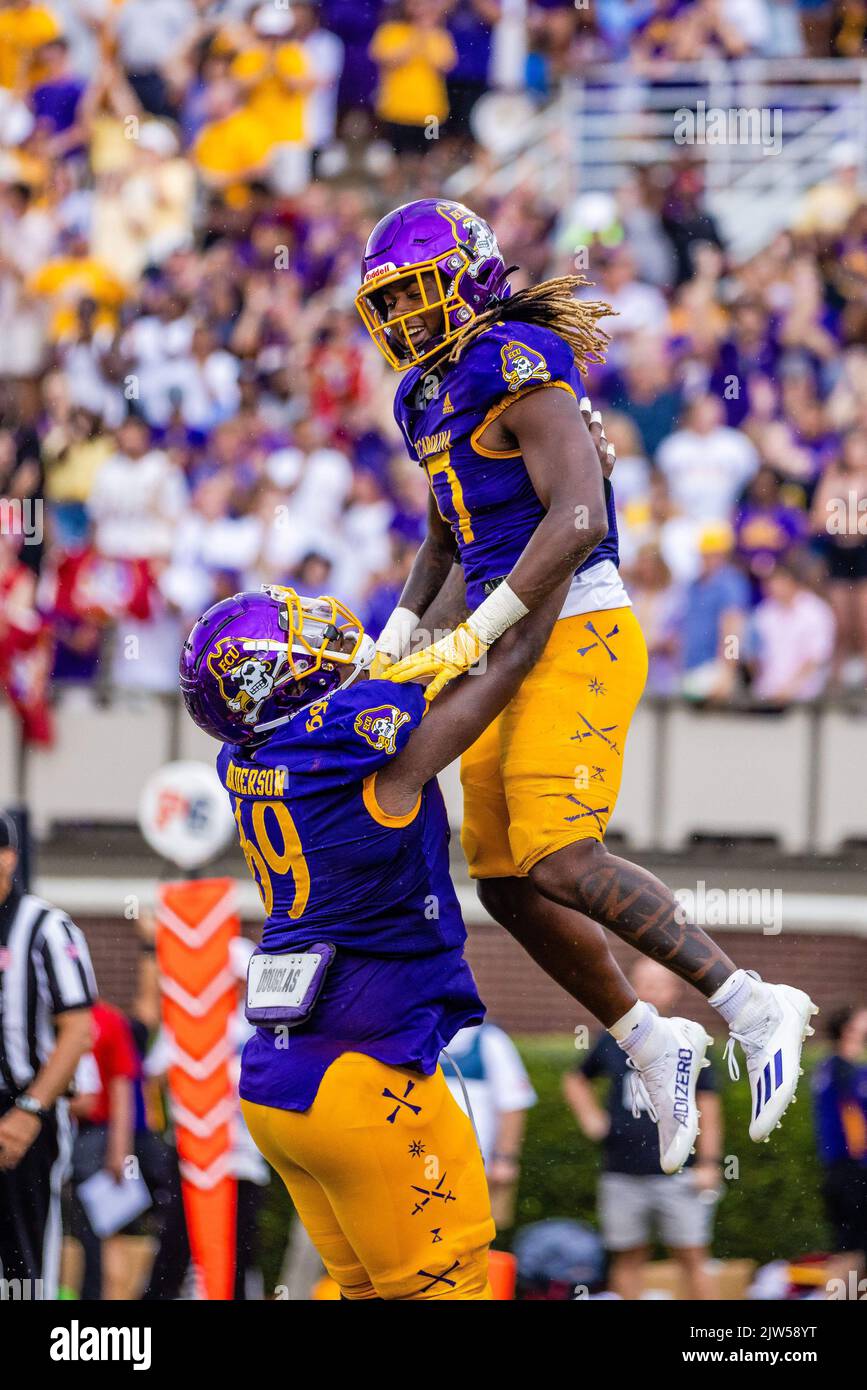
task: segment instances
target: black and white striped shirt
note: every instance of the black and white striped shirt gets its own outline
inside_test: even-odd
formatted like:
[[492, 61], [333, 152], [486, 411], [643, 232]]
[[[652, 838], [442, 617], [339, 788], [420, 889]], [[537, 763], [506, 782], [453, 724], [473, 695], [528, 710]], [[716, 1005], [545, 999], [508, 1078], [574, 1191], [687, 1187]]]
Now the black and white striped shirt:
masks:
[[63, 912], [31, 894], [21, 895], [14, 890], [0, 906], [0, 1092], [17, 1094], [26, 1089], [55, 1048], [54, 1015], [70, 1010], [90, 1007], [98, 994], [85, 936]]

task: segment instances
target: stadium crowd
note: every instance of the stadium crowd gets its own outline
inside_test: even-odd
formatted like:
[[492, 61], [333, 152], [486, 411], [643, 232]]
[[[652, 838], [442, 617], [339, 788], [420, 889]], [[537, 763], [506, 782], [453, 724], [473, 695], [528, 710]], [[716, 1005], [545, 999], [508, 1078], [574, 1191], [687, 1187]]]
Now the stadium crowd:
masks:
[[[29, 740], [51, 739], [51, 691], [65, 684], [172, 691], [179, 640], [197, 614], [217, 597], [268, 580], [342, 595], [376, 632], [394, 603], [424, 529], [425, 475], [408, 461], [390, 412], [394, 382], [368, 341], [353, 305], [365, 232], [386, 209], [410, 197], [441, 195], [454, 171], [486, 160], [472, 133], [472, 108], [491, 89], [518, 90], [541, 103], [567, 73], [586, 73], [599, 61], [627, 59], [637, 84], [679, 59], [860, 52], [866, 22], [858, 7], [715, 0], [601, 0], [590, 9], [549, 0], [322, 0], [221, 0], [1, 0], [0, 30], [0, 686], [18, 710]], [[858, 153], [841, 144], [790, 228], [752, 258], [737, 264], [704, 204], [700, 167], [674, 146], [671, 164], [638, 168], [585, 233], [585, 205], [555, 206], [529, 179], [504, 195], [479, 171], [470, 201], [494, 226], [518, 285], [580, 267], [615, 310], [608, 360], [587, 383], [616, 447], [623, 569], [652, 650], [650, 692], [726, 701], [749, 697], [780, 704], [863, 686], [867, 660], [867, 315], [867, 206], [858, 187]]]

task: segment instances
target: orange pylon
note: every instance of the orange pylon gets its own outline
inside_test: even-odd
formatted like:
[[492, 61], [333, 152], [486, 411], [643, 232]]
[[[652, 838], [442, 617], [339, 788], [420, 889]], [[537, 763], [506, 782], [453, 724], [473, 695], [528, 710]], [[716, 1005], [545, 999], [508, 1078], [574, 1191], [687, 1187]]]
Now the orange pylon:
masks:
[[230, 942], [241, 930], [236, 910], [236, 884], [229, 878], [162, 884], [158, 890], [156, 948], [161, 987], [163, 1025], [174, 1042], [168, 1078], [190, 1248], [208, 1300], [232, 1300], [234, 1286], [236, 1234], [236, 1181], [230, 1170], [231, 1128], [237, 1105], [231, 1077], [232, 1046], [228, 1030], [237, 1005], [237, 983], [231, 967]]

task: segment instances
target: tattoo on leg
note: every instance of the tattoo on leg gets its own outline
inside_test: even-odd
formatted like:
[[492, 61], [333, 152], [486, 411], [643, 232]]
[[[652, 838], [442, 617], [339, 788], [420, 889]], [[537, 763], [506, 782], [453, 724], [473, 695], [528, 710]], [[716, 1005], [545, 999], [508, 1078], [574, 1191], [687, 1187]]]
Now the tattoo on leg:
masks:
[[606, 852], [599, 865], [592, 865], [578, 881], [579, 904], [582, 910], [647, 956], [661, 963], [698, 988], [707, 997], [714, 993], [736, 967], [722, 949], [700, 928], [686, 920], [684, 912], [669, 888], [646, 870]]

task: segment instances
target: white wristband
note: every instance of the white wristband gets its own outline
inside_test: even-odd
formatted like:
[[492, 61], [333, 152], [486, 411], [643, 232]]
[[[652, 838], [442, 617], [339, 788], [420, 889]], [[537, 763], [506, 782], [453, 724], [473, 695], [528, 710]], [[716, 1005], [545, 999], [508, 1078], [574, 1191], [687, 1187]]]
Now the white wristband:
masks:
[[489, 646], [509, 628], [527, 614], [529, 610], [523, 602], [511, 589], [507, 582], [502, 582], [467, 619], [467, 625], [474, 634]]
[[411, 610], [399, 606], [393, 611], [376, 643], [376, 650], [398, 660], [403, 656], [409, 645], [413, 634], [421, 618]]

